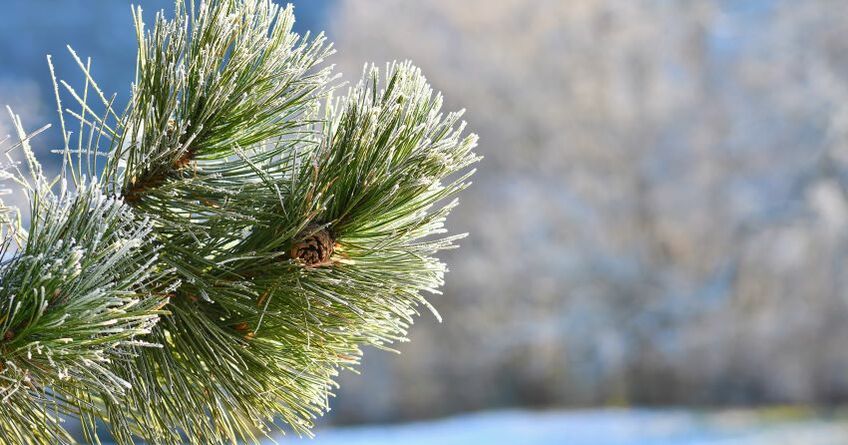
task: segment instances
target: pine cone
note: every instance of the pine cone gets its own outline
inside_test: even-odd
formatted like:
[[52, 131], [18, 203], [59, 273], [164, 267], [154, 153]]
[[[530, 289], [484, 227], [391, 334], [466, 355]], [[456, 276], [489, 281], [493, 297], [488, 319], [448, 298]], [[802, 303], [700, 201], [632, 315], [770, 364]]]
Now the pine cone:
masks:
[[333, 253], [335, 241], [332, 232], [328, 229], [316, 224], [311, 224], [296, 238], [301, 239], [292, 245], [290, 252], [290, 257], [302, 261], [306, 266], [317, 267], [330, 264], [330, 259]]

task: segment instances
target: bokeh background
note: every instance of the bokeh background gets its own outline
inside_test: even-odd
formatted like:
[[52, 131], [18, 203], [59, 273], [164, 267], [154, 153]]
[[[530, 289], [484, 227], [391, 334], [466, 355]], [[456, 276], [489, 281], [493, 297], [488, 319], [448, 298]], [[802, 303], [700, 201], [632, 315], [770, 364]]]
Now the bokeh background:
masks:
[[[466, 108], [469, 126], [481, 136], [479, 173], [449, 222], [451, 230], [471, 232], [461, 249], [443, 255], [451, 269], [443, 295], [432, 298], [445, 322], [422, 315], [398, 354], [367, 350], [360, 375], [346, 372], [315, 443], [525, 444], [848, 444], [848, 418], [840, 407], [848, 398], [848, 70], [848, 3], [843, 0], [427, 0], [303, 0], [296, 2], [297, 30], [326, 30], [339, 51], [333, 60], [345, 81], [356, 82], [364, 63], [409, 59], [421, 66], [450, 109]], [[53, 54], [59, 75], [73, 83], [81, 77], [64, 44], [93, 59], [93, 73], [103, 88], [125, 103], [136, 57], [128, 0], [4, 0], [0, 17], [0, 105], [11, 105], [33, 129], [57, 120], [45, 54]], [[44, 153], [59, 146], [58, 130], [37, 139]], [[138, 0], [148, 14], [171, 5], [170, 0]], [[1, 117], [0, 134], [9, 133], [8, 120]]]

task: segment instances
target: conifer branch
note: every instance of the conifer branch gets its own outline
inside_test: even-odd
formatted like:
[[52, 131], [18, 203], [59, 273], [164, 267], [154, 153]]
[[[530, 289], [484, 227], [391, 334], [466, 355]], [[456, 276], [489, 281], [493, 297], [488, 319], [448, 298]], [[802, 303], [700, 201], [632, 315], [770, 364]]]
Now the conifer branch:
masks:
[[[31, 175], [9, 174], [30, 189], [34, 216], [23, 246], [0, 270], [1, 331], [0, 356], [16, 366], [8, 388], [17, 388], [11, 407], [0, 406], [0, 427], [21, 443], [70, 440], [50, 413], [70, 413], [82, 419], [87, 441], [97, 442], [96, 420], [106, 422], [116, 443], [253, 443], [284, 429], [307, 435], [315, 419], [326, 411], [338, 370], [357, 365], [364, 344], [385, 348], [404, 337], [420, 306], [430, 307], [422, 293], [439, 291], [446, 268], [434, 255], [463, 236], [445, 236], [444, 221], [473, 172], [475, 135], [465, 135], [460, 113], [443, 113], [441, 96], [434, 93], [419, 70], [408, 63], [390, 64], [383, 73], [370, 66], [361, 82], [340, 99], [332, 99], [335, 78], [323, 61], [333, 52], [322, 36], [301, 37], [291, 31], [293, 12], [268, 0], [213, 0], [177, 3], [173, 20], [158, 14], [152, 30], [145, 29], [140, 7], [133, 10], [139, 44], [138, 67], [129, 107], [120, 114], [90, 75], [90, 63], [71, 53], [87, 78], [82, 95], [64, 82], [55, 83], [64, 87], [82, 111], [64, 111], [80, 124], [75, 161], [67, 133], [63, 155], [73, 183], [66, 188], [64, 171], [56, 184], [46, 181], [24, 142]], [[31, 363], [20, 354], [36, 348], [34, 341], [47, 352], [47, 362]], [[32, 271], [62, 264], [46, 286], [34, 278]], [[26, 440], [24, 425], [38, 425], [39, 437]], [[66, 317], [58, 324], [52, 309], [61, 308]], [[5, 217], [10, 233], [22, 232]], [[105, 166], [97, 169], [97, 159], [106, 156]], [[50, 402], [52, 410], [37, 410]]]
[[118, 199], [106, 197], [96, 182], [81, 183], [73, 192], [64, 187], [56, 194], [41, 174], [41, 168], [30, 151], [27, 140], [19, 120], [13, 115], [21, 140], [17, 147], [23, 150], [28, 166], [22, 171], [10, 163], [4, 176], [22, 186], [31, 199], [29, 232], [22, 234], [12, 218], [4, 219], [0, 256], [6, 259], [0, 265], [0, 398], [0, 435], [14, 443], [67, 443], [69, 438], [58, 422], [58, 414], [78, 412], [90, 409], [81, 402], [80, 394], [97, 393], [111, 400], [118, 400], [125, 395], [129, 382], [118, 375], [112, 367], [123, 360], [136, 348], [155, 346], [142, 340], [150, 332], [163, 311], [170, 288], [169, 273], [157, 272], [158, 252], [151, 240], [151, 228]]

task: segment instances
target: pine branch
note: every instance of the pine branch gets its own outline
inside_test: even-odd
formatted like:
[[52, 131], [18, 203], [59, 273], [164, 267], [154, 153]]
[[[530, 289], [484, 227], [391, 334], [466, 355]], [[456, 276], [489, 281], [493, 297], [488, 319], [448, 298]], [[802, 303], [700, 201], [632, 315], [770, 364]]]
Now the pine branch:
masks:
[[[145, 200], [161, 202], [165, 196], [203, 196], [207, 201], [214, 200], [211, 190], [225, 196], [229, 188], [244, 182], [226, 181], [244, 172], [245, 163], [232, 159], [236, 149], [283, 138], [297, 137], [309, 119], [302, 116], [315, 107], [315, 99], [328, 84], [329, 70], [316, 68], [331, 52], [320, 35], [317, 39], [302, 38], [291, 32], [294, 19], [291, 6], [284, 10], [267, 1], [237, 2], [201, 2], [190, 14], [178, 2], [175, 20], [169, 21], [160, 13], [152, 31], [146, 34], [139, 7], [134, 13], [139, 39], [138, 72], [129, 111], [121, 126], [125, 129], [119, 148], [113, 151], [112, 163], [107, 171], [110, 176], [122, 175], [123, 195], [131, 202]], [[220, 181], [207, 181], [217, 189], [190, 193], [195, 178], [208, 179], [209, 175], [219, 177]], [[264, 162], [281, 153], [288, 144], [281, 144], [278, 150], [251, 154], [254, 162]], [[157, 189], [170, 180], [176, 183], [160, 193]], [[125, 160], [125, 170], [119, 173], [118, 160]]]
[[[113, 258], [101, 239], [134, 240], [124, 259], [91, 264], [87, 280], [133, 301], [137, 324], [112, 332], [118, 317], [93, 318], [99, 311], [113, 316], [115, 295], [76, 293], [68, 297], [69, 313], [80, 316], [77, 330], [97, 340], [90, 362], [108, 356], [109, 364], [83, 369], [73, 360], [63, 367], [49, 365], [23, 400], [16, 400], [8, 418], [46, 425], [39, 430], [60, 442], [68, 440], [53, 419], [18, 412], [48, 403], [82, 418], [87, 440], [96, 442], [95, 421], [106, 421], [116, 443], [129, 444], [140, 438], [154, 444], [256, 442], [284, 428], [308, 435], [315, 418], [325, 413], [338, 370], [357, 365], [364, 344], [385, 348], [404, 338], [421, 304], [430, 307], [422, 293], [437, 293], [447, 268], [432, 255], [453, 245], [461, 236], [447, 236], [442, 223], [456, 203], [452, 198], [468, 185], [476, 136], [465, 135], [460, 113], [443, 113], [441, 97], [433, 92], [420, 72], [409, 63], [389, 65], [383, 78], [375, 67], [341, 100], [330, 99], [335, 79], [323, 62], [331, 51], [321, 35], [313, 39], [292, 34], [292, 8], [281, 9], [268, 0], [214, 0], [197, 4], [177, 2], [175, 18], [167, 21], [160, 12], [151, 31], [145, 29], [140, 8], [134, 10], [139, 46], [137, 75], [128, 109], [118, 114], [90, 74], [90, 64], [72, 53], [87, 77], [83, 94], [58, 81], [72, 97], [81, 110], [64, 112], [80, 122], [76, 151], [67, 135], [63, 154], [67, 167], [59, 179], [60, 186], [70, 173], [73, 191], [54, 194], [35, 167], [34, 217], [26, 247], [5, 270], [21, 290], [33, 291], [40, 282], [13, 279], [33, 252], [50, 262], [84, 248], [90, 260]], [[65, 274], [48, 289], [63, 295], [73, 278]], [[84, 226], [122, 227], [90, 239]], [[59, 370], [72, 377], [63, 387], [48, 373]], [[0, 292], [0, 308], [19, 301]], [[49, 326], [33, 325], [31, 332], [51, 334]], [[36, 292], [25, 307], [40, 308]], [[105, 153], [106, 165], [98, 171], [96, 159]], [[18, 432], [18, 420], [9, 420], [9, 430]]]
[[[29, 150], [26, 136], [20, 144], [30, 165], [26, 172], [6, 173], [6, 177], [26, 186], [31, 198], [30, 227], [26, 235], [18, 238], [19, 228], [6, 219], [0, 253], [5, 260], [0, 266], [0, 398], [3, 402], [0, 430], [4, 437], [23, 443], [67, 443], [71, 440], [58, 423], [57, 415], [86, 409], [80, 402], [79, 394], [98, 393], [111, 400], [120, 400], [130, 385], [111, 368], [115, 363], [124, 361], [135, 348], [154, 346], [140, 339], [151, 332], [167, 300], [167, 275], [156, 272], [157, 253], [150, 241], [151, 228], [119, 200], [105, 197], [97, 183], [82, 183], [73, 193], [64, 188], [56, 195], [40, 175], [41, 169]], [[14, 252], [14, 239], [23, 239]]]

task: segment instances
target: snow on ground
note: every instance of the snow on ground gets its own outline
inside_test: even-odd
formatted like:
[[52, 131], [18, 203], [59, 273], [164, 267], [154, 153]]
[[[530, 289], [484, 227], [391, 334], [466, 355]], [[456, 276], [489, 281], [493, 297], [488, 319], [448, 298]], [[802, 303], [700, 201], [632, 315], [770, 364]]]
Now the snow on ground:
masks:
[[848, 445], [848, 420], [829, 420], [810, 418], [768, 416], [750, 411], [729, 411], [717, 413], [700, 413], [682, 410], [608, 409], [601, 410], [540, 412], [518, 411], [503, 411], [464, 415], [441, 420], [390, 426], [344, 427], [319, 430], [314, 440], [292, 438], [281, 440], [281, 444], [314, 445], [581, 445]]

